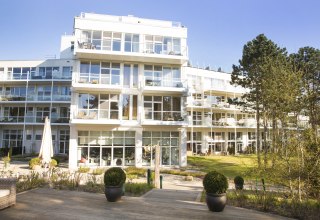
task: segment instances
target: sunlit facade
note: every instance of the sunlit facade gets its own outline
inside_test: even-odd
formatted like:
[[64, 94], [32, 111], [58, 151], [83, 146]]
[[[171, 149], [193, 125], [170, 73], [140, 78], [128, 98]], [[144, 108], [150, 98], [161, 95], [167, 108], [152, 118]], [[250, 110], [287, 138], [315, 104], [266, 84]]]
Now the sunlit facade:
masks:
[[87, 13], [75, 17], [73, 34], [62, 36], [60, 59], [40, 61], [0, 61], [0, 148], [13, 146], [17, 152], [30, 153], [39, 151], [44, 119], [47, 115], [51, 120], [55, 153], [69, 155], [69, 167], [73, 169], [82, 166], [96, 167], [101, 166], [128, 166], [149, 167], [154, 165], [156, 144], [160, 146], [161, 166], [176, 167], [187, 166], [187, 154], [199, 155], [214, 154], [241, 153], [255, 147], [255, 113], [242, 112], [241, 109], [231, 104], [230, 100], [240, 98], [244, 90], [230, 85], [230, 74], [189, 67], [188, 62], [187, 28], [177, 22], [145, 19], [132, 16], [113, 16]]

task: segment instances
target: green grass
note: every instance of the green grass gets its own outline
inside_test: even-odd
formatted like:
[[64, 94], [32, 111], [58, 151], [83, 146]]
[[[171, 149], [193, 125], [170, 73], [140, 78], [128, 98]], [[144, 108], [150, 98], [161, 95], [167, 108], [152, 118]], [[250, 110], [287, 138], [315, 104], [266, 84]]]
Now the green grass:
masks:
[[255, 155], [240, 155], [238, 156], [188, 156], [188, 169], [198, 170], [206, 173], [210, 171], [215, 170], [223, 174], [229, 178], [233, 179], [235, 176], [239, 175], [246, 176], [246, 172], [255, 165], [256, 157]]

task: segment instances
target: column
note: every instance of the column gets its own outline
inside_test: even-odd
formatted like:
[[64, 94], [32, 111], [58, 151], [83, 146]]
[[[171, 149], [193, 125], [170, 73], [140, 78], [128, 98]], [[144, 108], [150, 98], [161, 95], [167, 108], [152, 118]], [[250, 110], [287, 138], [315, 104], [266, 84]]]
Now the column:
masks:
[[180, 133], [180, 152], [179, 150], [180, 156], [180, 167], [186, 167], [187, 165], [187, 132], [186, 128], [181, 128]]
[[135, 148], [135, 166], [137, 167], [141, 167], [142, 165], [142, 128], [138, 128], [140, 129], [136, 129], [135, 140], [136, 143]]
[[71, 125], [70, 128], [70, 134], [69, 151], [69, 169], [74, 170], [78, 169], [77, 168], [77, 149], [78, 148], [77, 141], [78, 136], [76, 127]]

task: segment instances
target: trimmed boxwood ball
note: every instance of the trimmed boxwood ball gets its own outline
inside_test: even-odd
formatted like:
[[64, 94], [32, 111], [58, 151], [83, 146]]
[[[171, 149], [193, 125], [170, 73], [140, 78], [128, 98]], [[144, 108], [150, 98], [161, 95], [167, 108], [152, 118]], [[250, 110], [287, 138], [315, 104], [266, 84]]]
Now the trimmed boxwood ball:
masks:
[[203, 180], [203, 185], [206, 192], [206, 193], [215, 194], [219, 194], [226, 193], [226, 191], [228, 188], [228, 181], [226, 177], [222, 174], [216, 171], [209, 171], [205, 176]]
[[234, 183], [238, 185], [243, 185], [244, 183], [244, 179], [240, 176], [236, 176], [234, 179]]
[[121, 186], [125, 183], [126, 179], [126, 175], [124, 171], [119, 167], [112, 167], [105, 171], [104, 178], [104, 182], [105, 186]]

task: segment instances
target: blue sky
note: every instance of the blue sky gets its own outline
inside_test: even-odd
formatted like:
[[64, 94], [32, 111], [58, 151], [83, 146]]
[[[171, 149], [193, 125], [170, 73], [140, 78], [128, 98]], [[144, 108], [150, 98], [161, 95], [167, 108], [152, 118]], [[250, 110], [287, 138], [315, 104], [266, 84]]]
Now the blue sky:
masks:
[[152, 0], [19, 0], [1, 0], [0, 25], [1, 32], [0, 37], [1, 46], [0, 53], [0, 60], [44, 59], [45, 57], [55, 55], [59, 56], [60, 38], [64, 33], [71, 34], [73, 26], [73, 18], [83, 12], [91, 12], [115, 15], [126, 15], [130, 14], [138, 17], [165, 20], [179, 21], [188, 28], [189, 58], [194, 66], [209, 66], [216, 69], [221, 66], [224, 71], [231, 71], [232, 64], [238, 64], [238, 60], [241, 58], [243, 45], [254, 38], [259, 34], [263, 33], [280, 46], [288, 49], [289, 53], [296, 52], [300, 47], [309, 46], [320, 48], [320, 0], [264, 0], [160, 0], [156, 1]]

